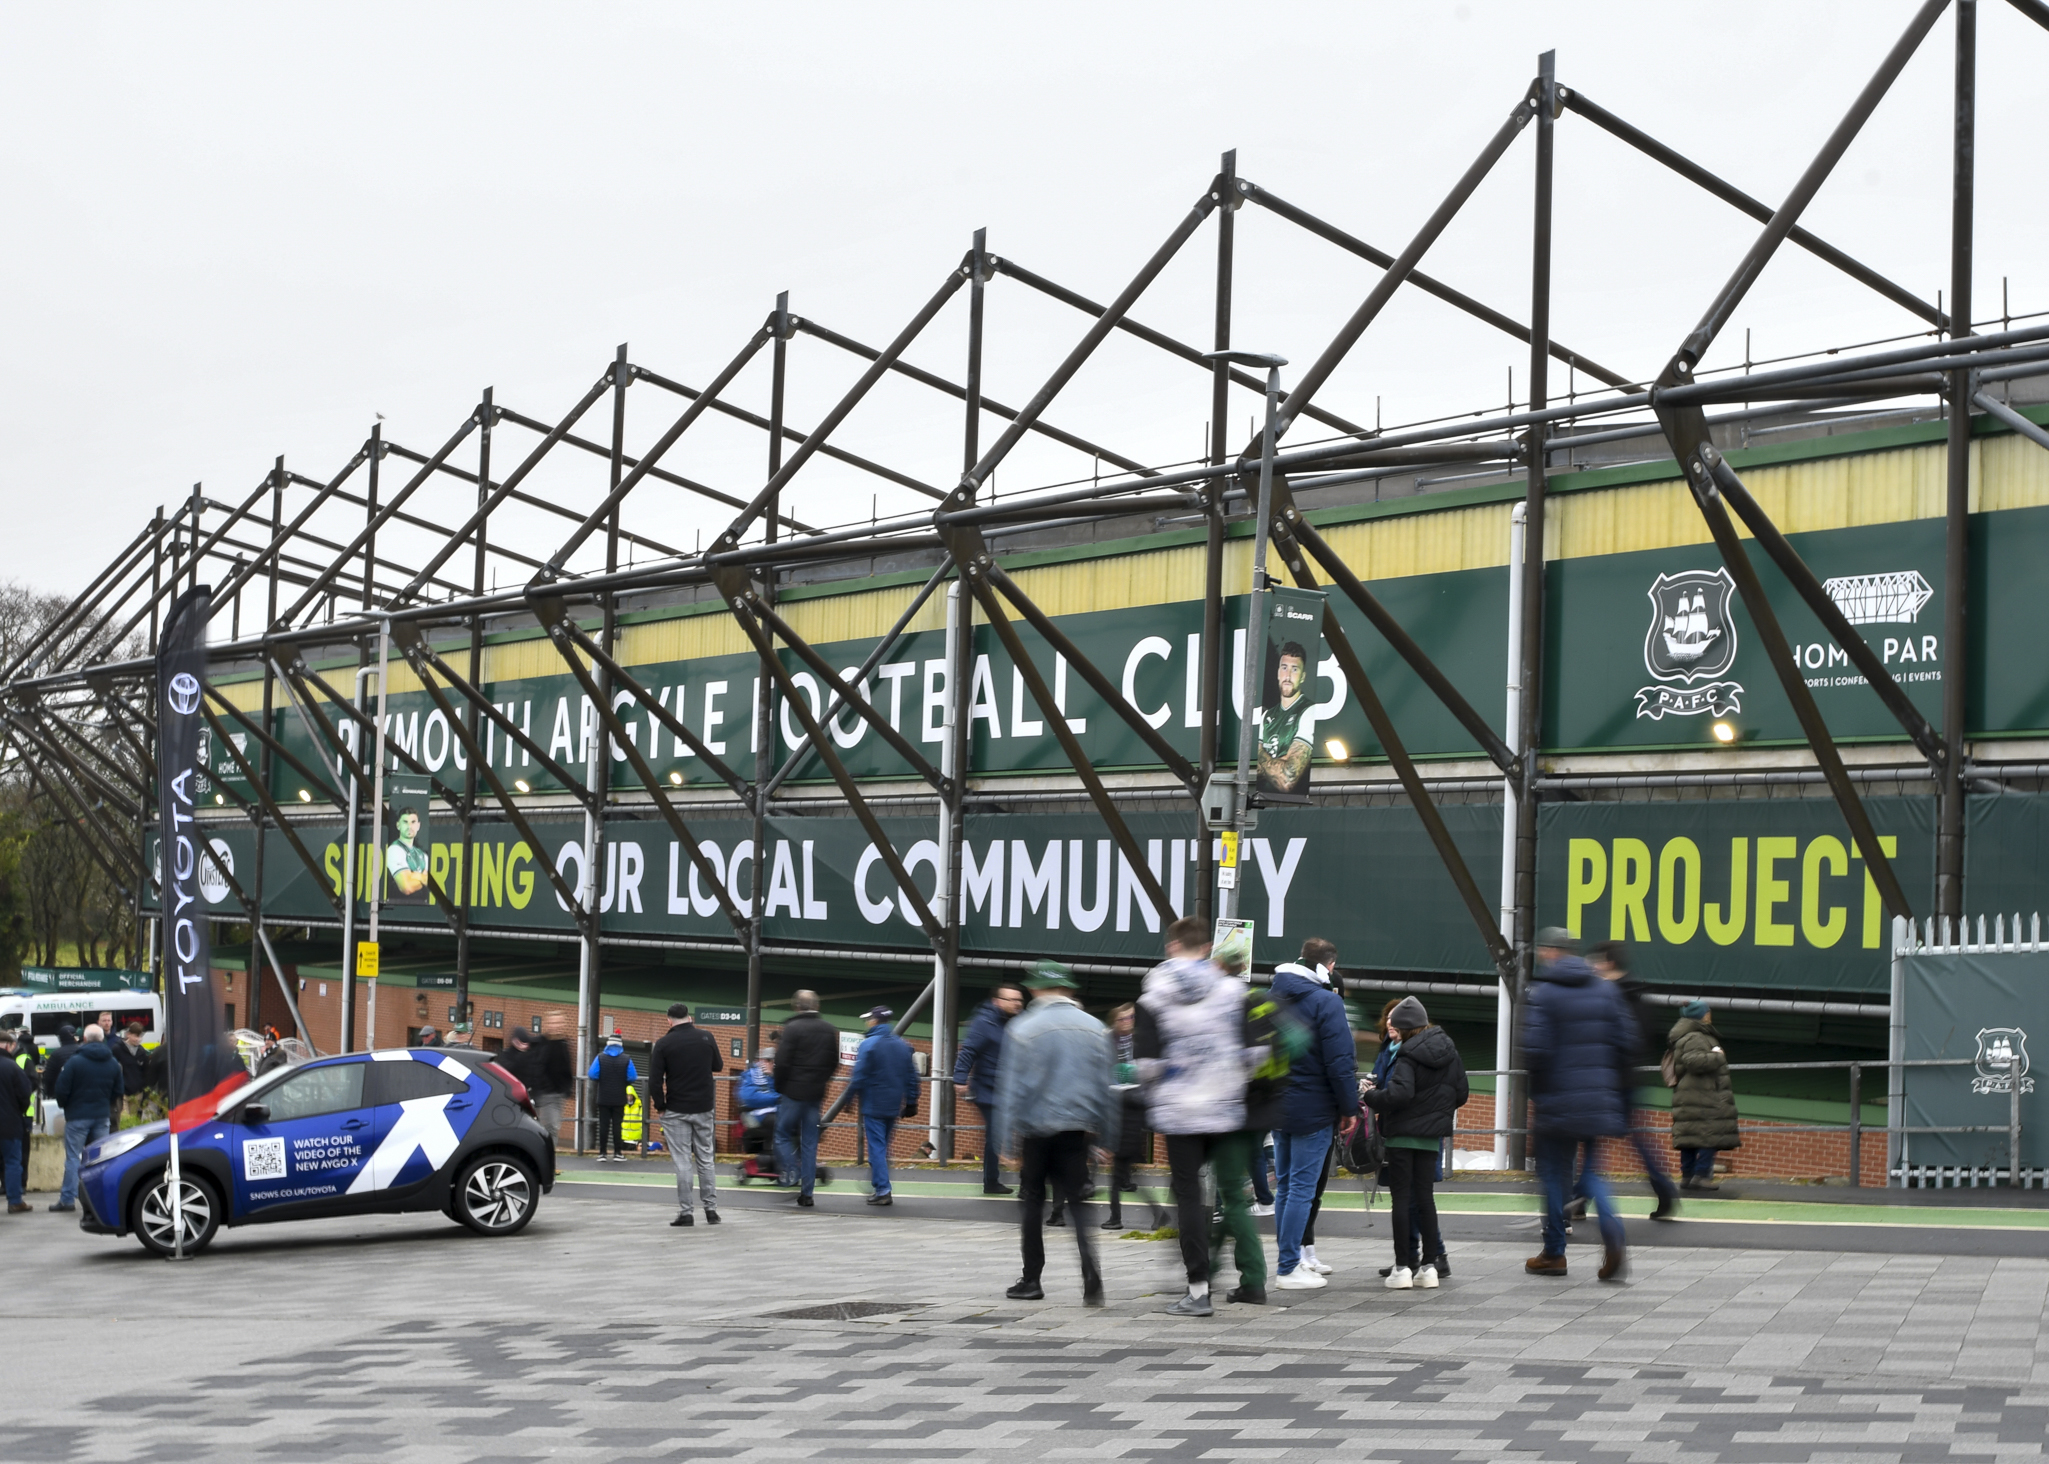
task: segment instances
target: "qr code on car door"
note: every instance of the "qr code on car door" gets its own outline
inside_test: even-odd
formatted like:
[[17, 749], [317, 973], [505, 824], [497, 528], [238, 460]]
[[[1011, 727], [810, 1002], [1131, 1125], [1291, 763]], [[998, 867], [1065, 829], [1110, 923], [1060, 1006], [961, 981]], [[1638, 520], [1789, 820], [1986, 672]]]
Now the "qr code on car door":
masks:
[[245, 1140], [243, 1144], [244, 1176], [247, 1181], [286, 1178], [285, 1140], [281, 1137]]

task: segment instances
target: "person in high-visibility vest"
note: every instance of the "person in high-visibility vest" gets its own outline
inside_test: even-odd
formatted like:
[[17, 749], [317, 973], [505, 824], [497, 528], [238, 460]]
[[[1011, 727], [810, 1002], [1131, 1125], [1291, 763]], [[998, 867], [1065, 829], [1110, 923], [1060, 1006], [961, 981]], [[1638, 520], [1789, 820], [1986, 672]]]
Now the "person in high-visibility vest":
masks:
[[619, 1137], [624, 1146], [639, 1147], [644, 1131], [643, 1122], [644, 1107], [638, 1087], [628, 1086], [626, 1094], [626, 1105], [620, 1122]]

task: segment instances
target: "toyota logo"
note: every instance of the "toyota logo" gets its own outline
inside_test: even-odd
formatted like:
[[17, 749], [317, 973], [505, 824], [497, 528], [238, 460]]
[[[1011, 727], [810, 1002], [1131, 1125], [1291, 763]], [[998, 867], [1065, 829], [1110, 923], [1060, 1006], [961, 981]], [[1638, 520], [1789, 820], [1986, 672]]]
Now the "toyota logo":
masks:
[[180, 672], [171, 679], [168, 694], [172, 709], [181, 715], [190, 715], [198, 709], [201, 693], [199, 680], [188, 672]]

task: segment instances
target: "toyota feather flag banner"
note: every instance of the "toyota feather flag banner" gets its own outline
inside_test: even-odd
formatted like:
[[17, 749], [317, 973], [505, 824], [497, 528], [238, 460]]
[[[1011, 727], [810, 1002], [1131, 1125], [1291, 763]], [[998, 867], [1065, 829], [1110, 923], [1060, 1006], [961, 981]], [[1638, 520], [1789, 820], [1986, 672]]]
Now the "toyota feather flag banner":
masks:
[[209, 852], [196, 820], [196, 795], [205, 775], [201, 750], [202, 708], [210, 586], [195, 586], [175, 600], [161, 635], [157, 659], [159, 771], [165, 1010], [171, 1130], [178, 1133], [211, 1120], [220, 1097], [248, 1080], [228, 1034], [222, 997], [212, 972], [207, 901], [201, 891], [201, 864]]

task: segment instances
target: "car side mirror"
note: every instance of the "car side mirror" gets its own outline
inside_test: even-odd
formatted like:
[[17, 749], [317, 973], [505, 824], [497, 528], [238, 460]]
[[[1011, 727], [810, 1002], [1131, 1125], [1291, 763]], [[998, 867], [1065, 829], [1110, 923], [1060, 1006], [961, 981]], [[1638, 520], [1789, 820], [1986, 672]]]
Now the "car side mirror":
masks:
[[268, 1106], [261, 1104], [249, 1104], [242, 1109], [241, 1122], [252, 1124], [262, 1124], [268, 1122], [271, 1115]]

